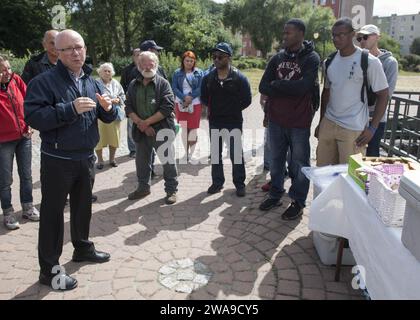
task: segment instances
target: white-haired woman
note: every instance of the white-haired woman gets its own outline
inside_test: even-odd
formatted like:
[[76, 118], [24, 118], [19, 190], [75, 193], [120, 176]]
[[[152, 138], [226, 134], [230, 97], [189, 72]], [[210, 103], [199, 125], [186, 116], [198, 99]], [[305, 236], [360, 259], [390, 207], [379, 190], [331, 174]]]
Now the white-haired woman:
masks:
[[[113, 167], [119, 166], [115, 160], [116, 151], [119, 146], [120, 138], [120, 124], [121, 120], [116, 120], [109, 124], [104, 123], [98, 120], [98, 123], [100, 138], [99, 142], [95, 149], [98, 158], [98, 162], [96, 166], [99, 170], [103, 169], [104, 165], [103, 153], [102, 152], [103, 148], [109, 147], [109, 164]], [[105, 89], [104, 93], [109, 95], [114, 105], [121, 109], [119, 111], [123, 112], [125, 105], [125, 96], [124, 91], [120, 83], [116, 80], [112, 78], [115, 74], [114, 68], [111, 63], [103, 63], [97, 70], [100, 78], [99, 80], [103, 85]]]

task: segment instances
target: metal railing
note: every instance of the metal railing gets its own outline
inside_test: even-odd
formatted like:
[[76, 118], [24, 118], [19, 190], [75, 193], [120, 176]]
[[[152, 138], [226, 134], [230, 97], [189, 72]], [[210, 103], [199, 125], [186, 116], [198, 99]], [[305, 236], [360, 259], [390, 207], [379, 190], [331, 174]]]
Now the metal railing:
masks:
[[387, 112], [387, 119], [384, 136], [381, 142], [381, 146], [390, 158], [394, 155], [408, 157], [420, 162], [420, 92], [414, 92], [396, 91], [390, 100]]

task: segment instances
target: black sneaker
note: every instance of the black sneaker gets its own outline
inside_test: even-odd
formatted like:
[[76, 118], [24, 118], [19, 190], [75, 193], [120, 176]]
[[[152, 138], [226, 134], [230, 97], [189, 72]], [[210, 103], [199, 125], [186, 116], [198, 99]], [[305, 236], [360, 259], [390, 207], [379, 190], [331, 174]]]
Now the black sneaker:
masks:
[[215, 194], [220, 192], [223, 188], [224, 187], [219, 185], [213, 184], [208, 188], [208, 194]]
[[275, 207], [283, 205], [282, 204], [282, 202], [280, 202], [280, 199], [267, 198], [267, 199], [263, 201], [260, 205], [259, 209], [263, 211], [267, 211]]
[[136, 156], [136, 152], [134, 151], [130, 151], [129, 156], [131, 158], [135, 158]]
[[165, 198], [165, 202], [167, 205], [171, 205], [176, 203], [177, 201], [177, 199], [176, 192], [169, 192]]
[[303, 207], [299, 204], [296, 202], [292, 202], [290, 205], [283, 214], [282, 217], [283, 220], [294, 220], [300, 217], [303, 213]]

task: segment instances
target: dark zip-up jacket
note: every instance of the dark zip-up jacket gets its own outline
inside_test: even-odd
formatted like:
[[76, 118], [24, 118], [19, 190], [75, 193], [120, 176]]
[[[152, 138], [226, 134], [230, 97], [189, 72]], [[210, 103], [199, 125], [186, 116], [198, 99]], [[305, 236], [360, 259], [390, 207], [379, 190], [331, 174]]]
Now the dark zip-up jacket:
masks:
[[[175, 131], [174, 110], [175, 101], [173, 92], [169, 83], [166, 79], [157, 74], [152, 81], [152, 82], [155, 87], [155, 113], [159, 111], [165, 116], [165, 119], [153, 125], [156, 132], [161, 129], [170, 129]], [[127, 117], [130, 113], [134, 113], [139, 116], [136, 110], [138, 109], [137, 102], [136, 100], [138, 87], [140, 85], [144, 78], [140, 73], [134, 82], [133, 80], [129, 86], [125, 103], [125, 110]], [[140, 137], [143, 133], [134, 125], [132, 129], [133, 141], [139, 141]]]
[[270, 121], [287, 128], [310, 128], [313, 115], [312, 100], [313, 89], [317, 78], [320, 61], [319, 55], [314, 50], [313, 42], [308, 41], [304, 41], [302, 49], [296, 54], [287, 52], [283, 50], [271, 58], [267, 66], [259, 86], [260, 93], [268, 96], [268, 116]]
[[[98, 118], [106, 123], [110, 123], [116, 119], [117, 114], [115, 106], [112, 106], [112, 111], [106, 112], [97, 102], [96, 93], [103, 94], [103, 87], [99, 82], [90, 76], [92, 69], [85, 64], [83, 68], [85, 75], [81, 78], [83, 89], [81, 93], [70, 75], [68, 69], [58, 60], [57, 67], [34, 78], [28, 85], [25, 103], [25, 120], [33, 128], [40, 131], [40, 136], [42, 140], [41, 151], [46, 154], [65, 159], [76, 160], [87, 158], [93, 155], [93, 151], [99, 140], [98, 123]], [[73, 105], [73, 101], [81, 96], [90, 98], [97, 103], [97, 107], [91, 111], [78, 115]]]
[[218, 80], [217, 70], [215, 69], [203, 77], [201, 88], [201, 102], [209, 108], [209, 124], [220, 126], [227, 125], [242, 125], [243, 121], [242, 111], [250, 105], [252, 101], [252, 95], [249, 82], [245, 76], [240, 71], [235, 68], [231, 67], [228, 77], [222, 81]]
[[21, 77], [27, 85], [34, 77], [35, 77], [40, 74], [49, 70], [55, 67], [55, 66], [48, 61], [47, 51], [40, 54], [35, 56], [34, 56], [26, 63]]

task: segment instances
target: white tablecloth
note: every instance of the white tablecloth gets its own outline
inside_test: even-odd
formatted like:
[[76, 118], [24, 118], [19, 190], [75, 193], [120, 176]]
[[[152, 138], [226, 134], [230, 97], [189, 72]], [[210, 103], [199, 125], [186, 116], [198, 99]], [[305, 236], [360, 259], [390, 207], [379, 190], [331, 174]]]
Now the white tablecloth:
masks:
[[402, 228], [396, 228], [386, 227], [377, 216], [375, 209], [371, 207], [365, 194], [347, 174], [340, 176], [311, 203], [309, 225], [310, 230], [341, 236], [349, 239], [349, 243], [357, 264], [364, 267], [366, 274], [364, 278], [371, 299], [420, 299], [420, 264], [402, 243], [401, 238]]

